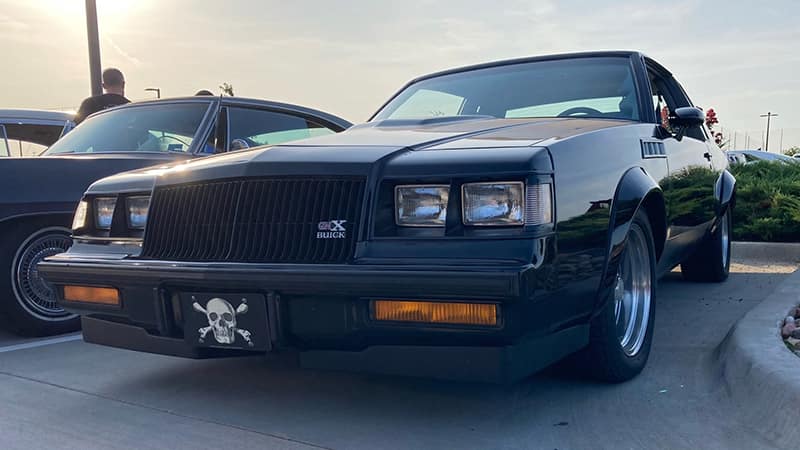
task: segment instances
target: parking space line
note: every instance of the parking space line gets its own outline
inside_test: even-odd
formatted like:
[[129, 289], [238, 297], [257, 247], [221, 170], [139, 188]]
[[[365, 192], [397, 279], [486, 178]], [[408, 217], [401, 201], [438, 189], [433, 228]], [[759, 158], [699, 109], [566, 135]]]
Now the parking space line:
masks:
[[5, 346], [0, 346], [0, 353], [12, 352], [14, 351], [35, 348], [47, 346], [62, 343], [74, 341], [82, 339], [82, 333], [40, 340], [24, 343]]

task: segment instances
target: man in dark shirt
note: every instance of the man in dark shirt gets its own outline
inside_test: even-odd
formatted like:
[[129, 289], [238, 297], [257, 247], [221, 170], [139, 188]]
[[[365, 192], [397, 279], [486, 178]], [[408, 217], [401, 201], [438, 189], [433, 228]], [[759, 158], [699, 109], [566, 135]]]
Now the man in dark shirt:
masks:
[[88, 116], [98, 111], [131, 102], [124, 96], [125, 80], [121, 71], [115, 68], [108, 68], [102, 72], [102, 85], [105, 92], [104, 94], [87, 98], [82, 102], [74, 119], [76, 124], [80, 123]]

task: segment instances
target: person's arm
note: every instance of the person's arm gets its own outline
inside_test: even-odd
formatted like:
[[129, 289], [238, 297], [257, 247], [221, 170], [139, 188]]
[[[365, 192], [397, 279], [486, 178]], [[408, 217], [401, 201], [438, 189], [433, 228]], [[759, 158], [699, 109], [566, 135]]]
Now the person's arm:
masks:
[[75, 125], [77, 125], [83, 121], [86, 117], [94, 112], [94, 102], [92, 96], [83, 100], [74, 118]]

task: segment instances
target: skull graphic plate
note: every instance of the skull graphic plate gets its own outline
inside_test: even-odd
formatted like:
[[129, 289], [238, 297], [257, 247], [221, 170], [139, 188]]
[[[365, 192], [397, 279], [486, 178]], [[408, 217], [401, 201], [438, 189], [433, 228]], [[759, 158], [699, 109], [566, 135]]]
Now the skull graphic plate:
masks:
[[251, 350], [268, 350], [270, 346], [268, 329], [266, 301], [264, 295], [252, 294], [230, 294], [186, 293], [181, 295], [181, 303], [183, 311], [185, 340], [197, 346]]

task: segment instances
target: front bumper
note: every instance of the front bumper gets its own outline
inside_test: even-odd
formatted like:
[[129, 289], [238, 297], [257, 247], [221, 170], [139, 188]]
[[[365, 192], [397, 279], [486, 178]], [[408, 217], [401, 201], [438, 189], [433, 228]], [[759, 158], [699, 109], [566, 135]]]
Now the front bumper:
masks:
[[[536, 300], [537, 286], [548, 267], [485, 265], [458, 266], [350, 265], [298, 265], [276, 264], [196, 263], [78, 257], [67, 253], [49, 259], [38, 266], [42, 275], [56, 287], [68, 284], [112, 286], [120, 290], [122, 302], [117, 308], [58, 300], [66, 309], [83, 315], [84, 339], [89, 342], [141, 351], [195, 358], [237, 355], [243, 352], [195, 346], [185, 340], [177, 298], [181, 292], [259, 292], [266, 298], [271, 348], [298, 348], [301, 366], [480, 381], [508, 381], [521, 378], [582, 347], [589, 339], [586, 325], [569, 326], [553, 322], [548, 311], [548, 302]], [[498, 326], [490, 327], [394, 323], [378, 323], [371, 318], [369, 304], [375, 298], [438, 301], [456, 300], [497, 303], [500, 316]]]

